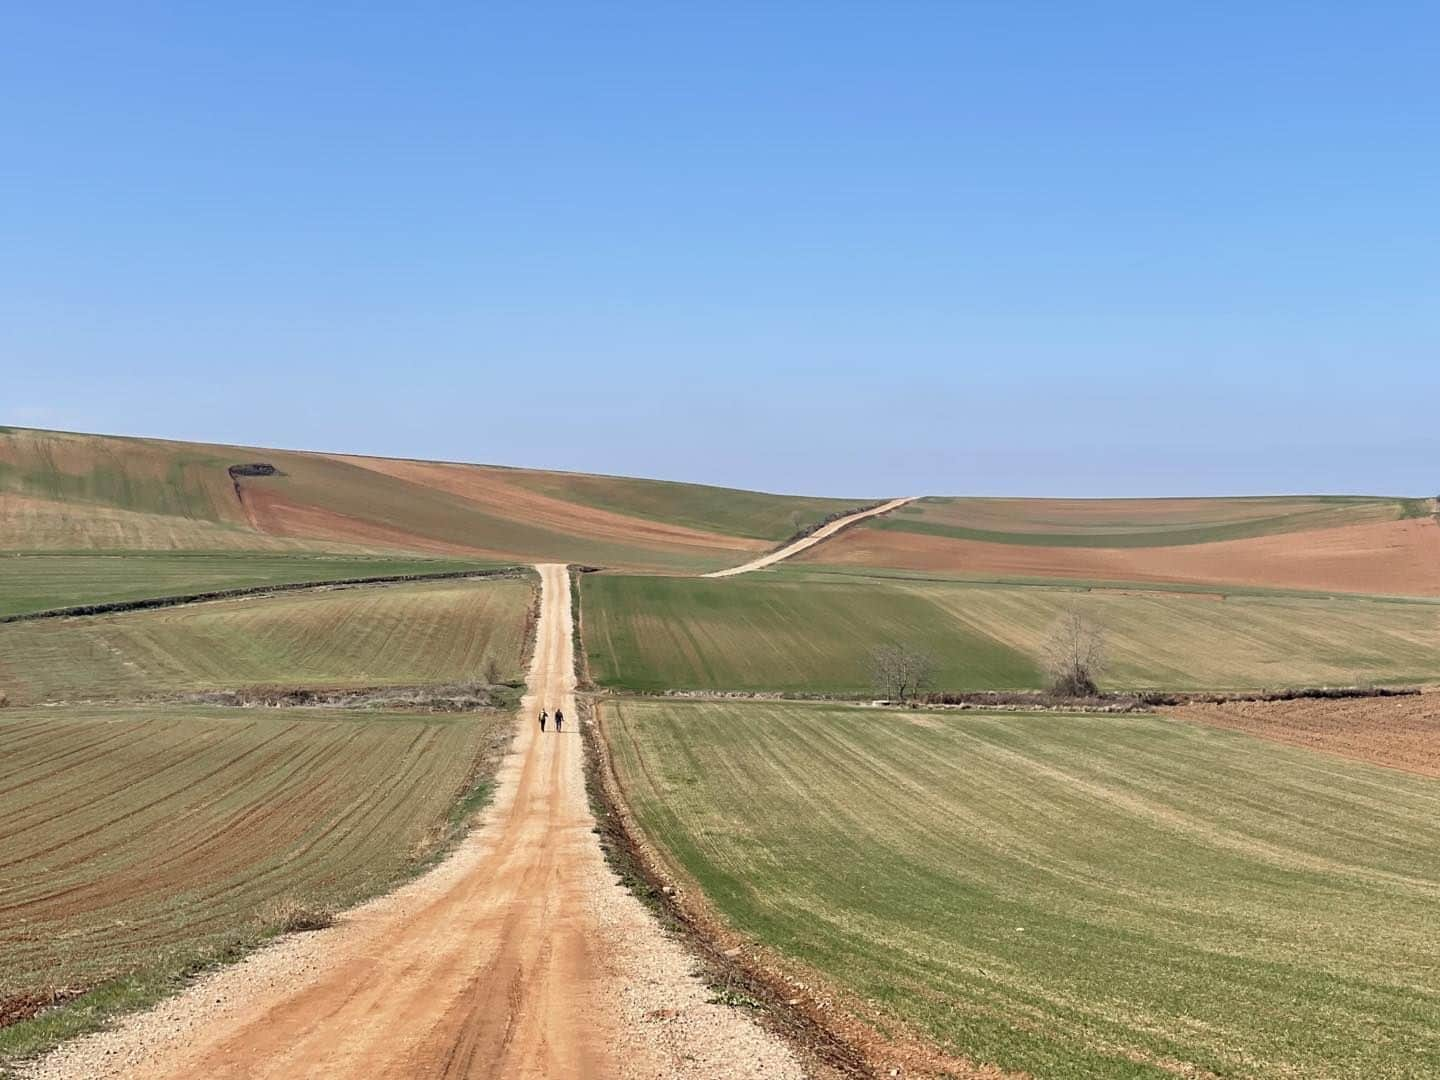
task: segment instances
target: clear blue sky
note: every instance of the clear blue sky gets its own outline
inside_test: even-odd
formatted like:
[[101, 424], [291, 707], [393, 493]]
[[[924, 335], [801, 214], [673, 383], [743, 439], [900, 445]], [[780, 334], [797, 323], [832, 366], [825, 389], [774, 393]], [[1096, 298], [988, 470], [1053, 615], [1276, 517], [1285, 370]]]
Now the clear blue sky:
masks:
[[1434, 494], [1440, 485], [1440, 7], [1380, 3], [771, 3], [766, 5], [5, 4], [0, 30], [0, 423], [607, 471], [844, 496], [923, 492], [1100, 495], [1344, 491]]

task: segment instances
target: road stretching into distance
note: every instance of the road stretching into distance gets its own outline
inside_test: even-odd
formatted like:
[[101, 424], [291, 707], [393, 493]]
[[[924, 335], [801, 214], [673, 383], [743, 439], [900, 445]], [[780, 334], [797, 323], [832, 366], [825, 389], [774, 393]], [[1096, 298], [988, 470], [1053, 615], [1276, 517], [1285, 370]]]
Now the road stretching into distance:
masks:
[[705, 574], [705, 578], [723, 578], [755, 571], [782, 561], [827, 539], [848, 526], [864, 519], [885, 514], [913, 501], [919, 497], [913, 496], [894, 499], [878, 506], [837, 519], [822, 526], [814, 532], [803, 537], [780, 549], [738, 566]]
[[[544, 564], [535, 647], [514, 742], [497, 779], [497, 794], [484, 819], [447, 861], [415, 881], [346, 914], [334, 929], [288, 937], [106, 1032], [76, 1040], [41, 1062], [33, 1075], [45, 1077], [128, 1077], [223, 1080], [246, 1078], [473, 1078], [609, 1080], [663, 1076], [799, 1080], [803, 1073], [788, 1047], [740, 1011], [718, 1003], [694, 972], [695, 960], [618, 881], [605, 863], [586, 795], [580, 718], [576, 709], [570, 582], [565, 565]], [[564, 733], [539, 733], [536, 717], [542, 707], [567, 714]]]
[[[449, 858], [417, 879], [344, 914], [332, 929], [286, 936], [234, 965], [220, 968], [150, 1010], [125, 1017], [110, 1029], [70, 1041], [22, 1072], [35, 1080], [333, 1078], [505, 1078], [509, 1080], [625, 1080], [666, 1076], [698, 1080], [800, 1080], [805, 1074], [789, 1046], [742, 1011], [715, 1002], [685, 947], [667, 934], [605, 864], [585, 790], [584, 749], [576, 705], [570, 581], [566, 565], [542, 563], [540, 609], [533, 655], [513, 742], [496, 778], [496, 794], [484, 817]], [[857, 521], [885, 513], [913, 500], [905, 498], [846, 516], [773, 553], [708, 577], [728, 577], [769, 566], [817, 544]], [[566, 731], [540, 733], [536, 721], [540, 708], [567, 714]]]

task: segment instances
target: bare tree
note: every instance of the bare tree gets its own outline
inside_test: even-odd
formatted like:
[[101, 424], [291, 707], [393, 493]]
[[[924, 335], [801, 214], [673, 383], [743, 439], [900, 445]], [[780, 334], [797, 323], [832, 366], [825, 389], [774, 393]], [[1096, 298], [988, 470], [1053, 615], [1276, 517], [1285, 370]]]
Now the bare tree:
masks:
[[902, 703], [931, 686], [936, 665], [933, 655], [923, 649], [906, 645], [886, 645], [873, 648], [870, 653], [872, 682], [877, 692], [887, 700]]
[[1075, 697], [1093, 696], [1098, 693], [1097, 679], [1103, 674], [1106, 664], [1105, 636], [1103, 630], [1072, 607], [1053, 626], [1044, 647], [1043, 660], [1053, 693]]

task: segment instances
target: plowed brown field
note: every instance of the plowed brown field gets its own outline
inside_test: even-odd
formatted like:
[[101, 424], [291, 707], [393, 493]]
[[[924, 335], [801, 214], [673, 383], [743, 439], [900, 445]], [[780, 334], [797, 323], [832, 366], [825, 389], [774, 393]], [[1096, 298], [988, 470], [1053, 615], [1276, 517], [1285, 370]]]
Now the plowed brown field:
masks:
[[824, 545], [798, 556], [801, 562], [922, 570], [984, 576], [1231, 585], [1394, 595], [1440, 596], [1440, 527], [1433, 518], [1417, 518], [1182, 546], [1109, 548], [1007, 544], [863, 527], [848, 530]]
[[1415, 696], [1334, 700], [1303, 700], [1194, 705], [1165, 710], [1171, 716], [1273, 740], [1431, 776], [1440, 776], [1440, 693], [1431, 692]]
[[585, 506], [539, 492], [507, 479], [517, 471], [444, 463], [376, 458], [347, 457], [342, 459], [368, 469], [419, 485], [455, 494], [493, 513], [514, 516], [529, 523], [564, 531], [578, 531], [600, 540], [695, 548], [708, 553], [758, 551], [768, 546], [765, 540], [739, 538]]

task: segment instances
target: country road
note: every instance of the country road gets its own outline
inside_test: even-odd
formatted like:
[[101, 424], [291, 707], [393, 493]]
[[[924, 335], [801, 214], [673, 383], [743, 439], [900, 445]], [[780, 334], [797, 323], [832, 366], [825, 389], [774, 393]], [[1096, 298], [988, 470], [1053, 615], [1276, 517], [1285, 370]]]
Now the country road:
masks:
[[738, 566], [705, 574], [705, 578], [723, 578], [755, 571], [787, 559], [827, 539], [846, 527], [863, 520], [885, 514], [913, 501], [918, 497], [913, 496], [894, 499], [880, 505], [831, 521], [813, 532], [778, 550]]
[[[568, 1078], [693, 1077], [702, 1080], [736, 1077], [799, 1078], [803, 1073], [787, 1046], [755, 1025], [743, 1011], [708, 1002], [709, 991], [693, 973], [695, 962], [618, 883], [604, 863], [584, 790], [582, 739], [575, 705], [569, 580], [564, 565], [541, 565], [542, 597], [536, 645], [515, 741], [485, 820], [447, 861], [420, 879], [349, 913], [333, 929], [289, 937], [105, 1033], [76, 1040], [28, 1071], [35, 1077], [295, 1078], [451, 1077]], [[538, 732], [534, 718], [541, 706], [567, 713], [565, 732]]]

